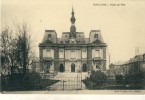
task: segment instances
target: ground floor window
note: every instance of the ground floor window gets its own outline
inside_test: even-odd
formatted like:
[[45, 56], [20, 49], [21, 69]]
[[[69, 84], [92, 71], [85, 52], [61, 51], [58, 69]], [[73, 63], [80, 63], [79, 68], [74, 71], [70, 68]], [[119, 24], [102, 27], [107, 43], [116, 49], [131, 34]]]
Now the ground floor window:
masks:
[[60, 64], [59, 68], [59, 72], [64, 72], [65, 70], [64, 65], [62, 64]]
[[71, 72], [75, 72], [75, 64], [73, 62], [71, 65]]
[[87, 72], [87, 65], [84, 63], [82, 67], [82, 71], [85, 72]]

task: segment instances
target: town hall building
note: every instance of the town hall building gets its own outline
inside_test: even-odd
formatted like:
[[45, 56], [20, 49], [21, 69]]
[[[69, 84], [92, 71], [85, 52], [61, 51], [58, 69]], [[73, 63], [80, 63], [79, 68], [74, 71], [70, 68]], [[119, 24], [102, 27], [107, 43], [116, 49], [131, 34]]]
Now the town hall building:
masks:
[[56, 72], [62, 72], [60, 73], [67, 72], [71, 73], [74, 72], [87, 72], [93, 69], [100, 69], [104, 71], [106, 70], [106, 47], [107, 47], [106, 43], [104, 43], [100, 30], [91, 30], [89, 34], [89, 38], [85, 38], [84, 32], [77, 32], [75, 25], [75, 21], [76, 21], [74, 14], [74, 10], [72, 8], [71, 19], [70, 17], [71, 24], [70, 31], [68, 32], [62, 32], [62, 34], [61, 38], [58, 38], [55, 30], [45, 30], [45, 33], [42, 41], [39, 45], [39, 51], [40, 63], [41, 71], [49, 72], [53, 73]]

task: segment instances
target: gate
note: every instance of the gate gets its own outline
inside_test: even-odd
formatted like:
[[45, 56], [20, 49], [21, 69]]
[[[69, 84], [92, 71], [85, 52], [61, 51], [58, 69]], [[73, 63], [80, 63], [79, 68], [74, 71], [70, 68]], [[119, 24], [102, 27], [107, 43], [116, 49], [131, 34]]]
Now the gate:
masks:
[[61, 91], [66, 90], [81, 90], [86, 88], [83, 82], [81, 81], [82, 79], [81, 75], [77, 75], [77, 77], [73, 77], [61, 78], [60, 81], [50, 86], [49, 85], [49, 90], [63, 90]]

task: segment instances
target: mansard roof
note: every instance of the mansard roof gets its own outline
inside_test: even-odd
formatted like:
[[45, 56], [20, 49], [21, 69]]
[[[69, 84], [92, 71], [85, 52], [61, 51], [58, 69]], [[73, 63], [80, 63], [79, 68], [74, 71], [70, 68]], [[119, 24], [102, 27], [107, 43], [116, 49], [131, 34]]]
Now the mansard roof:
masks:
[[[76, 39], [77, 41], [79, 37], [79, 44], [84, 44], [93, 43], [97, 43], [99, 40], [100, 43], [104, 43], [103, 36], [102, 38], [101, 31], [99, 30], [91, 30], [90, 33], [89, 38], [85, 38], [84, 32], [76, 32]], [[69, 39], [70, 32], [62, 32], [62, 34], [60, 38], [57, 38], [57, 34], [55, 30], [45, 30], [45, 33], [43, 38], [42, 43], [47, 43], [48, 42], [60, 44], [68, 44], [66, 42], [66, 38], [67, 36], [70, 41], [70, 37]], [[97, 34], [98, 34], [98, 39], [96, 39], [98, 40], [94, 39], [94, 35]], [[51, 36], [51, 40], [49, 42], [48, 39], [49, 34]]]
[[62, 44], [66, 44], [70, 43], [71, 45], [71, 43], [75, 44], [73, 43], [83, 44], [87, 44], [91, 43], [94, 44], [98, 44], [96, 45], [104, 43], [104, 41], [102, 37], [101, 32], [100, 30], [91, 30], [90, 33], [89, 38], [85, 38], [84, 32], [76, 32], [75, 21], [74, 12], [72, 8], [71, 26], [70, 31], [71, 32], [62, 32], [62, 34], [60, 38], [57, 38], [57, 34], [55, 30], [45, 30], [45, 33], [43, 38], [42, 43], [47, 43]]
[[[84, 32], [76, 32], [76, 39], [78, 39], [79, 37], [80, 42], [78, 43], [86, 43], [87, 42], [88, 44], [88, 39], [85, 39]], [[69, 36], [70, 32], [63, 32], [61, 38], [60, 37], [60, 42], [57, 43], [63, 42], [65, 45], [65, 38], [68, 37], [69, 39]]]
[[42, 43], [45, 43], [48, 39], [48, 34], [52, 35], [51, 36], [51, 42], [56, 43], [57, 41], [56, 42], [57, 35], [55, 30], [45, 30], [45, 33], [43, 37]]
[[[91, 36], [91, 33], [96, 33], [93, 35], [98, 34], [98, 40], [102, 42], [100, 43], [104, 43], [103, 36], [102, 38], [101, 30], [91, 30], [90, 33]], [[91, 38], [90, 35], [89, 37]]]

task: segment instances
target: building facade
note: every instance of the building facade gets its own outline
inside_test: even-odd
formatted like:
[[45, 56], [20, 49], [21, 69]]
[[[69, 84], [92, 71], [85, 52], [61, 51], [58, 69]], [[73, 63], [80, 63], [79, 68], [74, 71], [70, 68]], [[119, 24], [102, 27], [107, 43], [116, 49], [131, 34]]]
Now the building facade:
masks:
[[123, 63], [119, 63], [119, 62], [112, 64], [110, 64], [108, 72], [109, 74], [109, 76], [123, 75], [124, 76], [131, 75], [139, 73], [144, 73], [145, 71], [145, 54], [141, 55], [136, 55], [135, 57], [131, 58], [130, 59], [130, 60]]
[[99, 69], [106, 70], [106, 47], [107, 47], [106, 43], [104, 43], [100, 30], [91, 30], [89, 34], [89, 38], [85, 38], [84, 33], [85, 32], [77, 32], [76, 30], [75, 23], [76, 19], [75, 18], [73, 9], [72, 8], [71, 19], [70, 17], [71, 24], [70, 31], [68, 32], [62, 32], [62, 34], [61, 38], [57, 38], [57, 34], [55, 30], [45, 30], [45, 33], [43, 38], [42, 43], [39, 44], [39, 50], [40, 62], [41, 70], [45, 71], [46, 72], [80, 72], [78, 71], [86, 72], [92, 69]]

